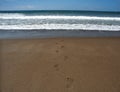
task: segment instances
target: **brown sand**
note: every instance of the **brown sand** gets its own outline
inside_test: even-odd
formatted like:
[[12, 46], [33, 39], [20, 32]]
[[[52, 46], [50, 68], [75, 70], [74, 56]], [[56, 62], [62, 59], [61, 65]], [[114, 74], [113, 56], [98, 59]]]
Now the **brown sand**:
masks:
[[57, 38], [55, 39], [40, 39], [8, 40], [0, 40], [0, 82], [0, 92], [120, 92], [120, 38], [63, 38]]

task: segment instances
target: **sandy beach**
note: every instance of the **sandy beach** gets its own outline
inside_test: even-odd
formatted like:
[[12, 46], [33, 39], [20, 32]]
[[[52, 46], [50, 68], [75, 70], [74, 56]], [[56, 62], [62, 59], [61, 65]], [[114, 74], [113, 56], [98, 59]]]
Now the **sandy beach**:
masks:
[[112, 38], [108, 37], [110, 38], [60, 38], [32, 39], [18, 39], [0, 40], [0, 92], [120, 92], [120, 38], [115, 38], [117, 37]]

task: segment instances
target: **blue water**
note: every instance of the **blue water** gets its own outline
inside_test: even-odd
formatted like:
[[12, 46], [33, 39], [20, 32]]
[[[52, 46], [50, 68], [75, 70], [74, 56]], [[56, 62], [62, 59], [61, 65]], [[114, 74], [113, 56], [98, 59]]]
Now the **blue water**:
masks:
[[71, 15], [80, 16], [85, 16], [83, 15], [90, 16], [101, 16], [106, 17], [104, 16], [109, 17], [111, 17], [109, 16], [114, 17], [120, 17], [120, 12], [111, 12], [97, 11], [79, 11], [75, 10], [77, 11], [73, 10], [32, 10], [26, 11], [22, 10], [24, 11], [0, 11], [0, 13], [18, 13], [28, 15], [66, 15], [73, 16]]

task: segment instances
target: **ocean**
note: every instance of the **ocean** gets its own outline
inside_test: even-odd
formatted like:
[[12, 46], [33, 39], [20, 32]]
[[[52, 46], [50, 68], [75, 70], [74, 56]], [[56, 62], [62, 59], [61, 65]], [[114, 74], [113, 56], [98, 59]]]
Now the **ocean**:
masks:
[[[34, 11], [0, 11], [0, 38], [13, 37], [30, 37], [34, 36], [36, 37], [38, 36], [43, 37], [47, 35], [48, 36], [56, 37], [61, 36], [82, 36], [90, 36], [91, 32], [95, 32], [91, 34], [93, 35], [91, 36], [96, 36], [96, 32], [103, 32], [105, 31], [107, 32], [110, 31], [112, 36], [113, 32], [119, 32], [114, 34], [118, 36], [120, 36], [120, 12], [108, 12], [90, 11], [72, 11], [62, 10], [56, 11], [58, 10], [51, 11], [53, 10], [45, 11], [41, 10], [41, 11], [36, 10]], [[108, 35], [107, 33], [105, 34], [101, 33], [100, 36]], [[88, 31], [87, 35], [84, 32]], [[46, 32], [48, 33], [43, 33]], [[78, 33], [81, 32], [83, 33]], [[99, 35], [98, 33], [97, 36]], [[61, 31], [62, 29], [62, 33]]]
[[55, 30], [59, 29], [68, 30], [98, 30], [103, 31], [101, 30], [112, 31], [120, 31], [120, 12], [99, 12], [91, 11], [93, 12], [87, 11], [1, 11], [0, 14], [0, 29], [27, 29], [25, 30], [34, 29], [45, 29], [50, 30], [55, 29]]

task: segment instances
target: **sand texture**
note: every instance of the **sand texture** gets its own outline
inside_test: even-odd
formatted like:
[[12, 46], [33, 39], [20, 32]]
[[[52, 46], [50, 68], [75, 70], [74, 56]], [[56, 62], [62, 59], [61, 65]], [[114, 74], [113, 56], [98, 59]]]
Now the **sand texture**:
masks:
[[0, 92], [120, 92], [120, 38], [53, 38], [49, 39], [45, 38], [47, 39], [28, 39], [0, 40]]

